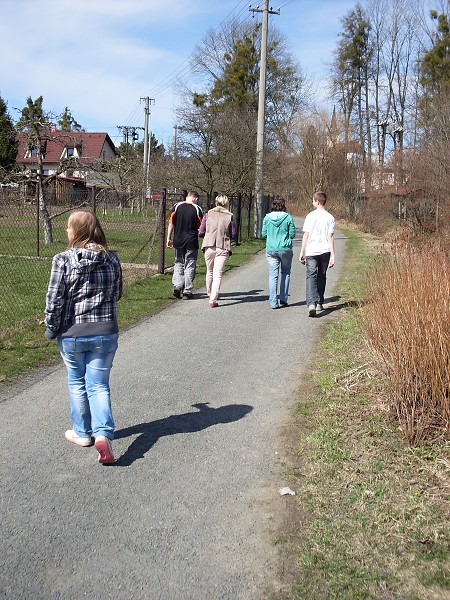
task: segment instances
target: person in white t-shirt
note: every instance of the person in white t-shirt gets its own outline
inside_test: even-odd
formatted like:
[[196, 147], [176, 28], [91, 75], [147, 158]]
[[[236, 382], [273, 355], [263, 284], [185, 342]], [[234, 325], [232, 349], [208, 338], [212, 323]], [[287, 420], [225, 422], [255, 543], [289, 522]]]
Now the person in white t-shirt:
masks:
[[299, 261], [306, 266], [306, 303], [310, 317], [316, 316], [316, 312], [323, 310], [327, 268], [333, 268], [335, 263], [334, 242], [335, 219], [325, 208], [327, 197], [324, 192], [319, 191], [314, 193], [312, 202], [315, 209], [306, 216], [303, 227], [303, 237]]

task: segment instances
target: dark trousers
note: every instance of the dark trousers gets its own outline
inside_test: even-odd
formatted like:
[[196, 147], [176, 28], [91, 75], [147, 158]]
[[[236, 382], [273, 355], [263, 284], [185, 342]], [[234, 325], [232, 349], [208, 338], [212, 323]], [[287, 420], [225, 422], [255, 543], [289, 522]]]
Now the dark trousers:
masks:
[[319, 304], [323, 304], [326, 284], [326, 275], [331, 254], [332, 253], [328, 252], [320, 255], [310, 256], [306, 256], [306, 302], [307, 306]]

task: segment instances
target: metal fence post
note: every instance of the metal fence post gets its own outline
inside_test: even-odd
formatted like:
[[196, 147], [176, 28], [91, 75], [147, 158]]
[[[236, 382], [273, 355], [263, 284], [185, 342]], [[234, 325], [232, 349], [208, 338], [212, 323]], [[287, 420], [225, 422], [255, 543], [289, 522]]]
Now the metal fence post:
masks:
[[90, 207], [93, 214], [96, 214], [96, 190], [95, 186], [92, 186], [89, 191], [90, 191], [89, 196], [90, 194]]
[[164, 274], [165, 264], [165, 243], [166, 227], [165, 229], [166, 221], [166, 199], [167, 191], [165, 187], [162, 191], [161, 200], [160, 198], [161, 205], [159, 227], [159, 241], [158, 264], [158, 274]]
[[242, 216], [241, 211], [242, 213], [242, 195], [239, 191], [237, 199], [236, 229], [237, 227], [236, 245], [239, 245], [240, 241], [242, 238], [241, 226]]
[[[37, 195], [36, 212], [36, 254], [38, 258], [40, 255], [40, 211], [39, 198], [39, 194]], [[39, 181], [38, 184], [39, 186]]]
[[253, 195], [250, 191], [249, 199], [248, 214], [248, 221], [247, 234], [247, 238], [250, 239], [251, 225], [251, 217], [252, 205]]

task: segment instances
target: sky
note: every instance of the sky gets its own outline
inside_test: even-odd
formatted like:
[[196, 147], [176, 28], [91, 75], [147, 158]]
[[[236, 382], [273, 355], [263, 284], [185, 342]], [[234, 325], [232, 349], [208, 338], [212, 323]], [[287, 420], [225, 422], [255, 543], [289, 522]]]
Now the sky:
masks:
[[[174, 111], [178, 98], [173, 88], [178, 76], [189, 78], [189, 58], [209, 29], [219, 31], [232, 16], [242, 20], [261, 19], [261, 14], [249, 12], [249, 0], [76, 0], [0, 0], [0, 95], [6, 103], [11, 117], [17, 121], [29, 95], [33, 100], [42, 95], [44, 110], [59, 116], [67, 105], [76, 121], [88, 132], [107, 132], [116, 145], [122, 141], [122, 133], [118, 126], [144, 127], [144, 97], [151, 98], [150, 130], [168, 148], [173, 138]], [[290, 51], [319, 91], [326, 77], [341, 27], [341, 20], [356, 4], [356, 0], [280, 0], [269, 5], [281, 14], [269, 16], [269, 28], [274, 27], [285, 37]], [[252, 8], [264, 5], [261, 0], [251, 3]]]

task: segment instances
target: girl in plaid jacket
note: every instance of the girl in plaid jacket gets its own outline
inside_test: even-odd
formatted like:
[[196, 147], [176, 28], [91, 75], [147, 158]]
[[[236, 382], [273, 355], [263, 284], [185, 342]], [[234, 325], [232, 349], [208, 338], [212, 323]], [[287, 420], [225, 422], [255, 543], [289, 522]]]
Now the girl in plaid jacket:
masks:
[[46, 301], [45, 321], [46, 327], [45, 337], [50, 340], [56, 338], [59, 350], [67, 369], [71, 416], [73, 428], [65, 432], [66, 440], [83, 447], [94, 445], [99, 454], [98, 459], [101, 464], [111, 464], [115, 461], [111, 444], [114, 434], [114, 422], [111, 409], [109, 378], [118, 343], [117, 302], [122, 295], [122, 272], [120, 262], [116, 254], [108, 250], [105, 234], [96, 216], [89, 211], [77, 210], [70, 215], [67, 226], [69, 246], [67, 250], [54, 256]]

